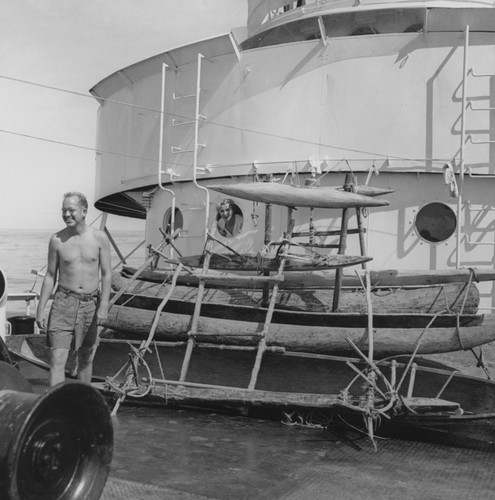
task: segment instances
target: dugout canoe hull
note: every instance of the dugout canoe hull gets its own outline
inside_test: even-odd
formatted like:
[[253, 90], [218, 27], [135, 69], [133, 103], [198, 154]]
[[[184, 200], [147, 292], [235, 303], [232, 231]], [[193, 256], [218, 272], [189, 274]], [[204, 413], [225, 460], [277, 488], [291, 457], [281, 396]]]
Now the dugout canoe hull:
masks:
[[[178, 382], [186, 349], [185, 344], [156, 341], [151, 344], [138, 368], [139, 384], [127, 397], [134, 402], [152, 401], [167, 405], [194, 405], [199, 407], [243, 411], [273, 410], [278, 419], [285, 412], [299, 411], [306, 412], [320, 411], [327, 415], [346, 414], [362, 419], [363, 384], [349, 364], [362, 371], [366, 365], [360, 359], [292, 352], [281, 349], [269, 349], [265, 352], [255, 388], [249, 391], [248, 387], [256, 354], [256, 349], [233, 350], [216, 348], [210, 345], [199, 345], [194, 349], [185, 381]], [[409, 387], [410, 372], [397, 392], [411, 405], [421, 399], [434, 401], [440, 393], [441, 399], [434, 404], [429, 412], [410, 413], [402, 404], [392, 416], [393, 422], [417, 425], [448, 426], [475, 420], [493, 419], [495, 415], [495, 382], [456, 372], [453, 368], [420, 357], [416, 359], [413, 388]], [[104, 338], [100, 342], [94, 358], [94, 383], [102, 390], [109, 391], [124, 381], [126, 372], [121, 370], [129, 360], [130, 346], [139, 347], [140, 340]], [[48, 370], [50, 354], [43, 335], [18, 335], [9, 337], [6, 342], [10, 352], [18, 357]], [[402, 378], [408, 359], [379, 361], [377, 366], [388, 381], [392, 380], [392, 366], [396, 363], [396, 381]], [[71, 353], [67, 366], [68, 376], [73, 376], [75, 369], [75, 356]], [[386, 401], [376, 392], [375, 408], [385, 407]], [[452, 403], [459, 405], [463, 412], [452, 411]], [[386, 387], [379, 378], [378, 387], [383, 393]], [[348, 388], [348, 395], [343, 399], [341, 391]], [[146, 381], [151, 379], [155, 382], [150, 387]]]
[[[396, 327], [373, 327], [375, 357], [380, 358], [393, 355], [412, 353], [421, 336], [422, 338], [418, 348], [418, 354], [427, 354], [448, 352], [469, 349], [495, 340], [495, 315], [480, 317], [476, 315], [473, 319], [473, 326], [459, 326], [454, 325], [429, 328], [423, 335], [424, 326]], [[361, 327], [310, 325], [306, 316], [298, 322], [271, 323], [266, 341], [268, 346], [284, 348], [291, 351], [330, 354], [356, 354], [350, 343], [349, 339], [362, 351], [367, 352], [369, 346], [367, 328], [363, 323]], [[263, 328], [263, 322], [245, 321], [238, 319], [220, 319], [216, 317], [208, 317], [203, 314], [199, 318], [196, 337], [199, 341], [220, 345], [255, 346], [259, 340], [259, 334]], [[116, 305], [110, 309], [109, 314], [104, 326], [110, 329], [147, 338], [155, 318], [155, 311], [121, 305]], [[177, 341], [187, 340], [191, 325], [191, 315], [177, 312], [162, 312], [156, 324], [155, 338], [162, 340]], [[404, 315], [386, 315], [385, 320], [393, 319], [404, 324]], [[345, 315], [345, 321], [358, 320], [364, 322], [363, 315]], [[415, 315], [414, 321], [428, 322], [431, 316]], [[295, 319], [298, 313], [291, 313], [291, 317]], [[192, 305], [183, 303], [184, 307]], [[278, 318], [274, 314], [274, 321]]]
[[[495, 340], [495, 317], [476, 314], [479, 301], [479, 295], [476, 285], [467, 281], [463, 283], [448, 283], [440, 286], [374, 290], [372, 295], [373, 311], [374, 354], [378, 357], [413, 353], [420, 338], [418, 352], [422, 354], [439, 353], [472, 348]], [[365, 353], [368, 349], [368, 310], [364, 292], [358, 289], [342, 290], [338, 312], [332, 312], [333, 289], [306, 290], [281, 290], [272, 318], [267, 339], [268, 345], [301, 352], [356, 355], [349, 339]], [[202, 302], [197, 334], [199, 340], [219, 345], [256, 345], [264, 325], [267, 309], [263, 304], [263, 292], [258, 290], [223, 288], [206, 289]], [[132, 280], [126, 270], [113, 274], [113, 288], [118, 295], [103, 326], [120, 332], [137, 334], [143, 339], [148, 336], [164, 297], [169, 295], [171, 285], [142, 279]], [[193, 287], [176, 286], [156, 322], [154, 334], [158, 340], [187, 341], [198, 289]]]
[[[446, 311], [471, 315], [477, 313], [479, 304], [479, 291], [476, 285], [467, 281], [423, 286], [401, 287], [373, 287], [371, 294], [373, 310], [376, 314], [434, 314]], [[234, 306], [246, 306], [258, 309], [262, 315], [263, 294], [262, 289], [257, 280], [250, 281], [249, 277], [241, 276], [237, 279], [228, 276], [229, 284], [233, 278], [235, 286], [226, 286], [226, 278], [216, 275], [213, 280], [208, 279], [203, 303], [219, 305], [221, 316]], [[287, 316], [292, 311], [302, 313], [331, 313], [334, 292], [331, 280], [326, 280], [326, 287], [320, 286], [313, 288], [304, 286], [284, 288], [284, 279], [277, 297], [276, 314], [283, 310]], [[137, 306], [145, 309], [156, 308], [160, 302], [152, 299], [148, 301], [143, 297], [162, 298], [168, 293], [172, 273], [156, 272], [145, 272], [136, 280], [131, 280], [130, 270], [114, 273], [112, 280], [113, 289], [117, 292], [125, 291], [127, 297], [134, 296], [142, 300], [142, 305]], [[343, 288], [340, 293], [338, 312], [367, 314], [367, 304], [364, 290], [356, 285]], [[196, 289], [199, 280], [193, 281], [192, 276], [187, 273], [180, 276], [176, 283], [185, 283], [174, 288], [172, 304], [177, 300], [192, 303], [196, 298]], [[252, 309], [242, 312], [231, 312], [235, 315], [252, 313]], [[294, 318], [288, 318], [287, 322], [295, 322]]]

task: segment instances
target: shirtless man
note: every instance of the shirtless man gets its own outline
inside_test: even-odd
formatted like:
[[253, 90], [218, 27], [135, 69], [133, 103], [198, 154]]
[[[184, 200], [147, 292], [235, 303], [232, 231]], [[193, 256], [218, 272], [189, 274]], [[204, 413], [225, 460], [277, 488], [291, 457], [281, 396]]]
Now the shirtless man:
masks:
[[[91, 383], [94, 348], [97, 338], [97, 326], [107, 317], [111, 283], [111, 268], [110, 243], [104, 231], [92, 228], [85, 223], [88, 206], [86, 198], [82, 193], [71, 192], [65, 194], [62, 206], [62, 217], [67, 227], [52, 235], [49, 243], [47, 270], [43, 281], [37, 310], [36, 321], [40, 329], [47, 331], [47, 345], [51, 347], [51, 363], [49, 380], [51, 387], [65, 380], [65, 367], [70, 349], [76, 351], [78, 360], [77, 369], [78, 379], [87, 383]], [[45, 308], [58, 279], [58, 283], [47, 324]]]

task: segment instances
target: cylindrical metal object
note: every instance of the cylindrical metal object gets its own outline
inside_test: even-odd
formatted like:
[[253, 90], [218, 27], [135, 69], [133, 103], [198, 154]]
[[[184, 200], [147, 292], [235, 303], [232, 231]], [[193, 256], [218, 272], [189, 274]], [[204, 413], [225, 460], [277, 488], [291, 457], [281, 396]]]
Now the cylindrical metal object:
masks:
[[0, 486], [0, 498], [22, 500], [97, 500], [103, 491], [110, 469], [113, 447], [113, 429], [109, 410], [102, 396], [89, 385], [78, 382], [66, 382], [52, 388], [42, 396], [27, 392], [18, 392], [14, 390], [0, 390]]
[[0, 338], [5, 339], [7, 333], [6, 328], [6, 307], [8, 296], [8, 290], [7, 279], [6, 275], [0, 267]]

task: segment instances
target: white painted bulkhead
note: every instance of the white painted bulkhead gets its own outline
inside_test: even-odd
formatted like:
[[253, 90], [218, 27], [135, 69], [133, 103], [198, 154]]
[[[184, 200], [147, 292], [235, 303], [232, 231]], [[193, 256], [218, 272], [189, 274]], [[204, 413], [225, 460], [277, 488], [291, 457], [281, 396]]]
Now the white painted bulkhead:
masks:
[[[494, 190], [493, 145], [494, 135], [493, 112], [495, 60], [495, 34], [484, 26], [493, 18], [493, 9], [458, 9], [455, 17], [449, 9], [428, 10], [430, 31], [333, 37], [325, 44], [320, 40], [294, 41], [240, 51], [227, 35], [170, 51], [127, 68], [98, 84], [92, 92], [103, 99], [99, 113], [97, 194], [101, 208], [111, 212], [115, 194], [125, 192], [137, 202], [142, 201], [142, 192], [154, 193], [147, 215], [146, 237], [156, 247], [162, 239], [163, 219], [173, 200], [169, 192], [156, 188], [160, 138], [160, 97], [162, 89], [162, 64], [166, 63], [162, 184], [175, 192], [176, 206], [182, 213], [183, 227], [175, 246], [187, 255], [200, 253], [204, 243], [205, 228], [214, 222], [216, 204], [223, 195], [210, 192], [210, 220], [204, 221], [206, 195], [192, 183], [197, 53], [205, 55], [201, 65], [200, 117], [198, 139], [198, 182], [203, 185], [252, 180], [256, 175], [303, 183], [309, 176], [321, 177], [321, 185], [342, 185], [347, 171], [356, 172], [359, 182], [364, 184], [372, 167], [380, 174], [370, 176], [370, 186], [394, 189], [389, 207], [370, 209], [366, 220], [368, 253], [372, 258], [371, 269], [439, 269], [456, 267], [457, 243], [455, 232], [443, 242], [429, 242], [419, 234], [414, 221], [421, 207], [437, 201], [451, 208], [461, 229], [460, 266], [494, 268]], [[257, 252], [264, 244], [264, 207], [244, 200], [236, 200], [244, 215], [242, 234], [224, 241], [240, 252]], [[460, 218], [457, 218], [457, 199], [451, 196], [443, 175], [443, 167], [450, 164], [458, 175], [460, 170], [462, 142], [465, 173]], [[339, 210], [314, 210], [315, 230], [339, 229]], [[273, 240], [279, 238], [286, 225], [286, 208], [273, 207]], [[295, 210], [296, 231], [308, 230], [309, 208]], [[493, 306], [491, 285], [482, 285], [482, 306]], [[469, 21], [468, 76], [464, 78], [466, 25]], [[347, 253], [359, 254], [358, 237], [349, 236]], [[462, 136], [463, 102], [463, 82], [466, 90], [465, 132]]]

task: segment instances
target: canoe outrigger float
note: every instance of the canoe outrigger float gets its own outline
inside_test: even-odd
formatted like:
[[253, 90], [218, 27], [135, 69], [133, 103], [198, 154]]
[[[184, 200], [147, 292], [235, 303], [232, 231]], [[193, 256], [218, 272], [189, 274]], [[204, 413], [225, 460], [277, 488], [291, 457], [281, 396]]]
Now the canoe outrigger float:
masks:
[[[167, 404], [279, 410], [364, 418], [365, 430], [372, 438], [378, 422], [414, 423], [422, 427], [491, 420], [495, 414], [494, 383], [463, 375], [443, 366], [424, 366], [418, 355], [471, 349], [495, 340], [493, 245], [495, 173], [493, 158], [493, 57], [495, 45], [495, 11], [491, 2], [454, 1], [388, 2], [381, 1], [249, 0], [247, 26], [230, 33], [171, 50], [114, 73], [90, 90], [99, 102], [96, 207], [107, 214], [146, 219], [144, 264], [136, 269], [126, 266], [115, 274], [113, 303], [94, 363], [102, 388], [115, 396], [115, 411], [123, 400], [156, 398]], [[39, 337], [8, 338], [10, 351], [46, 365], [46, 353]], [[223, 231], [215, 207], [223, 203], [233, 214], [233, 233]], [[396, 362], [386, 357], [407, 355]]]
[[[184, 406], [241, 413], [261, 418], [278, 418], [289, 424], [318, 427], [347, 426], [360, 429], [372, 438], [377, 435], [397, 435], [403, 438], [437, 440], [443, 443], [494, 450], [493, 436], [495, 397], [495, 382], [461, 373], [452, 368], [418, 357], [411, 357], [373, 362], [363, 354], [354, 358], [289, 351], [282, 348], [266, 347], [257, 373], [254, 369], [258, 351], [252, 347], [236, 348], [199, 342], [186, 367], [187, 343], [157, 341], [150, 336], [146, 341], [108, 337], [101, 338], [94, 362], [94, 385], [107, 395], [115, 413], [122, 402], [160, 404], [172, 407]], [[8, 348], [20, 357], [46, 369], [49, 365], [49, 352], [41, 335], [7, 337]], [[70, 357], [68, 370], [75, 374], [75, 359]], [[471, 424], [476, 426], [476, 439], [469, 431]]]

